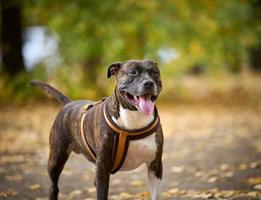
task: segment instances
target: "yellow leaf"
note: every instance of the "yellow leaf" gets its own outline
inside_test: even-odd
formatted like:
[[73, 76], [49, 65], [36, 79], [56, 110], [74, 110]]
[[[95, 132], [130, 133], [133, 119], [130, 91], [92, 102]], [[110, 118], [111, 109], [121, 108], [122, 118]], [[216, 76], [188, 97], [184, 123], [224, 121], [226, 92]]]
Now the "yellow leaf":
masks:
[[29, 188], [32, 190], [37, 190], [41, 188], [41, 185], [39, 184], [32, 184], [34, 185], [30, 185]]
[[91, 187], [87, 189], [88, 193], [92, 193], [96, 192], [96, 187]]
[[175, 195], [177, 195], [179, 193], [179, 189], [178, 188], [175, 188], [168, 190], [168, 193]]
[[228, 165], [223, 163], [223, 164], [220, 165], [219, 168], [221, 171], [226, 171], [230, 168], [229, 167]]
[[225, 173], [224, 176], [228, 178], [230, 178], [234, 176], [234, 173], [229, 171]]
[[122, 180], [120, 179], [113, 179], [112, 181], [112, 185], [117, 185], [122, 183]]
[[258, 192], [256, 191], [250, 191], [252, 192], [248, 192], [247, 195], [247, 196], [255, 198], [259, 197], [258, 196]]
[[248, 179], [247, 182], [252, 185], [261, 184], [261, 177], [252, 177]]
[[254, 189], [257, 190], [261, 190], [261, 184], [258, 184], [254, 186]]
[[0, 192], [0, 197], [7, 198], [7, 197], [16, 196], [18, 194], [17, 191], [16, 191], [12, 189], [8, 189], [8, 191], [4, 192]]
[[231, 190], [224, 190], [226, 191], [222, 191], [223, 195], [223, 197], [228, 198], [232, 197], [235, 193], [235, 191]]
[[198, 171], [196, 172], [195, 172], [194, 176], [196, 177], [200, 177], [204, 175], [202, 171]]
[[181, 173], [185, 170], [184, 167], [180, 166], [175, 166], [171, 168], [171, 172], [176, 173]]
[[206, 181], [209, 183], [213, 183], [218, 181], [218, 177], [214, 176], [212, 177], [211, 177]]
[[122, 192], [118, 195], [122, 198], [131, 198], [133, 196], [129, 193], [125, 192]]
[[246, 166], [248, 165], [243, 163], [239, 165], [238, 168], [240, 170], [246, 170], [248, 166]]
[[149, 197], [150, 197], [150, 192], [142, 192], [137, 195], [139, 198], [140, 199], [145, 199]]
[[144, 186], [144, 181], [140, 180], [136, 180], [131, 182], [131, 186], [137, 187], [141, 187]]
[[10, 181], [19, 181], [23, 178], [22, 177], [21, 175], [8, 175], [10, 176], [6, 176], [6, 179]]

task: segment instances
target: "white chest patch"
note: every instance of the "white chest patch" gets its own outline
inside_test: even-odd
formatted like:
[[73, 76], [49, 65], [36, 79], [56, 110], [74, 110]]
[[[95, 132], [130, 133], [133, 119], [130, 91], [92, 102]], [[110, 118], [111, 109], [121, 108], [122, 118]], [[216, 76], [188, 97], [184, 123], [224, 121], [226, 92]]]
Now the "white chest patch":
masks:
[[[120, 170], [121, 171], [126, 171], [134, 169], [144, 163], [149, 163], [154, 160], [156, 154], [156, 150], [157, 150], [155, 133], [152, 134], [142, 139], [134, 140], [129, 141], [129, 145], [125, 160]], [[120, 127], [124, 129], [138, 129], [142, 128], [146, 126], [153, 121], [154, 117], [153, 114], [148, 116], [147, 116], [142, 113], [138, 111], [131, 111], [120, 107], [120, 116], [117, 120], [114, 118], [112, 118], [115, 123]]]

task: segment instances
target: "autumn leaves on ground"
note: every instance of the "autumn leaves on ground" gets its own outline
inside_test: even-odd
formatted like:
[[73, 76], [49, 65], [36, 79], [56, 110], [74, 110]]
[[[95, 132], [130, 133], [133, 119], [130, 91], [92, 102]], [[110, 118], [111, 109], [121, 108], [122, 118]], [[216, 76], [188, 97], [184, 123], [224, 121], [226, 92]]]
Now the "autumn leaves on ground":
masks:
[[[165, 136], [165, 142], [163, 159], [164, 165], [164, 173], [162, 191], [162, 199], [176, 199], [180, 200], [195, 199], [252, 199], [261, 199], [261, 193], [261, 93], [260, 86], [256, 85], [261, 81], [259, 77], [256, 83], [237, 86], [238, 82], [232, 87], [224, 88], [223, 93], [216, 93], [212, 95], [208, 92], [205, 96], [187, 101], [174, 100], [170, 103], [158, 103]], [[40, 200], [47, 199], [48, 193], [49, 181], [46, 170], [46, 166], [48, 155], [48, 138], [51, 125], [60, 106], [56, 104], [46, 103], [19, 105], [21, 106], [1, 106], [0, 118], [0, 199], [35, 199]], [[96, 199], [96, 190], [94, 186], [94, 168], [80, 155], [72, 154], [62, 174], [60, 181], [60, 199], [68, 200], [77, 199]], [[110, 199], [117, 200], [150, 199], [145, 167], [143, 166], [133, 171], [118, 174], [111, 176], [110, 189]]]

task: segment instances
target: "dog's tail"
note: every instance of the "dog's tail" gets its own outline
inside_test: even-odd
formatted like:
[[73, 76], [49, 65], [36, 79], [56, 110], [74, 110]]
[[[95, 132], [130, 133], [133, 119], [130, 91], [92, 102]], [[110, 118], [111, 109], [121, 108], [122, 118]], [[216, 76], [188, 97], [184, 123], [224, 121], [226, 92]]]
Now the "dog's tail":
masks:
[[50, 95], [55, 98], [64, 105], [70, 102], [70, 99], [66, 96], [60, 92], [56, 89], [49, 85], [41, 81], [37, 80], [32, 80], [30, 83], [30, 85], [34, 86], [41, 89], [45, 92], [49, 94]]

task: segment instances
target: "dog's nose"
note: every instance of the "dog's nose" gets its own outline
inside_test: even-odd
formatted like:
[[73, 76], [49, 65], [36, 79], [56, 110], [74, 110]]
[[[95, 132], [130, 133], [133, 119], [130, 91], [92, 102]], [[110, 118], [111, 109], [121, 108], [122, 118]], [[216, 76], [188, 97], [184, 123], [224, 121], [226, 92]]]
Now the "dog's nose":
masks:
[[143, 87], [145, 88], [149, 88], [147, 89], [154, 87], [154, 82], [150, 80], [147, 80], [143, 82]]

